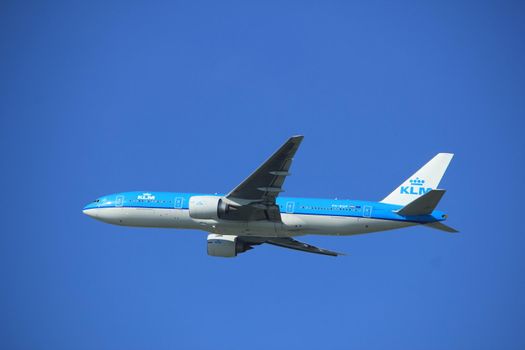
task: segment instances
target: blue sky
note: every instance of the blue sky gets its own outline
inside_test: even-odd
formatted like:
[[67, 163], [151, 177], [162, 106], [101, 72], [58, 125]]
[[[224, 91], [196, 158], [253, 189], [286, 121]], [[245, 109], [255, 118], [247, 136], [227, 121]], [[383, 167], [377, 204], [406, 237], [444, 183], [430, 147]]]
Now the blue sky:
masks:
[[[315, 1], [208, 1], [71, 1], [25, 2], [5, 1], [0, 4], [0, 138], [2, 161], [3, 204], [0, 243], [0, 347], [7, 349], [263, 349], [273, 348], [332, 349], [523, 349], [525, 345], [525, 269], [522, 211], [524, 164], [525, 21], [523, 3], [516, 1], [355, 2]], [[457, 154], [440, 186], [449, 190], [438, 207], [450, 214], [448, 223], [462, 231], [455, 236], [419, 227], [355, 237], [305, 237], [309, 243], [350, 254], [344, 258], [333, 258], [262, 246], [231, 260], [207, 257], [205, 232], [115, 227], [85, 217], [80, 210], [88, 202], [104, 194], [130, 190], [208, 192], [228, 192], [293, 133], [306, 135], [285, 188], [288, 196], [379, 200], [439, 151]]]

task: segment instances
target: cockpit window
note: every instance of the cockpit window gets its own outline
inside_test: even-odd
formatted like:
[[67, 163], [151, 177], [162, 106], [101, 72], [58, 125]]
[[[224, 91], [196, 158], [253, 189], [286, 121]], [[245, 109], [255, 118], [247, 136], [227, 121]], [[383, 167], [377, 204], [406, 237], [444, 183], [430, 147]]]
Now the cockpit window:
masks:
[[97, 199], [92, 202], [94, 203], [100, 202], [100, 199]]

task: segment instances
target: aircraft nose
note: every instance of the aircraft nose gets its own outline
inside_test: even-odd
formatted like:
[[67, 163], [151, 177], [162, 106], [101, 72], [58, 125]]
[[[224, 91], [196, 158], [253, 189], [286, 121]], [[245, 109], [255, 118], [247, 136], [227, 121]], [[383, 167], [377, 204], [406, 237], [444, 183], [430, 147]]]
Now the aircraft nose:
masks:
[[95, 218], [97, 217], [96, 213], [96, 209], [94, 208], [89, 205], [85, 206], [82, 210], [84, 214], [90, 217]]

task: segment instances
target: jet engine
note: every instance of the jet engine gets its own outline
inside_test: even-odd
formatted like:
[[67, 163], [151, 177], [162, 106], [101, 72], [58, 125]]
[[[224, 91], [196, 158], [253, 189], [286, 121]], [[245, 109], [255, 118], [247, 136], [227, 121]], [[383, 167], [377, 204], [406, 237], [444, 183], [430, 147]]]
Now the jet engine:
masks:
[[238, 239], [238, 237], [233, 235], [229, 235], [209, 234], [207, 240], [207, 251], [208, 255], [212, 256], [221, 257], [234, 257], [238, 254], [246, 251], [252, 249], [252, 247]]
[[227, 203], [228, 200], [221, 197], [215, 196], [192, 196], [189, 201], [189, 214], [191, 218], [198, 219], [211, 219], [215, 220], [220, 219], [232, 219], [230, 214], [234, 214], [238, 207]]
[[192, 196], [189, 201], [189, 214], [191, 218], [198, 219], [219, 219], [219, 205], [221, 201], [221, 197], [215, 196]]

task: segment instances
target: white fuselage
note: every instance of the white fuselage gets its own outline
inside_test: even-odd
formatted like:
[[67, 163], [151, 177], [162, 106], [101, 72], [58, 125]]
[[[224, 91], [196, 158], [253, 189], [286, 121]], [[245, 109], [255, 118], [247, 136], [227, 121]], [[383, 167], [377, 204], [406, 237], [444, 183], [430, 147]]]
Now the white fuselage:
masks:
[[170, 209], [115, 207], [110, 208], [94, 208], [84, 212], [88, 215], [104, 222], [124, 226], [193, 229], [214, 233], [228, 235], [270, 237], [289, 236], [296, 236], [310, 234], [335, 235], [350, 235], [388, 230], [417, 225], [417, 223], [402, 221], [397, 221], [360, 217], [306, 215], [281, 213], [282, 223], [266, 221], [239, 221], [199, 219], [191, 218], [187, 209]]

